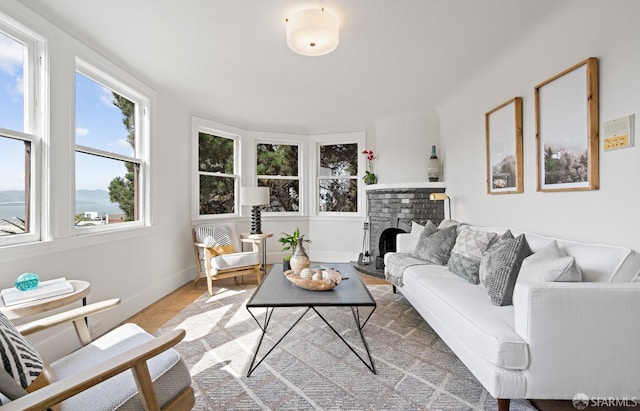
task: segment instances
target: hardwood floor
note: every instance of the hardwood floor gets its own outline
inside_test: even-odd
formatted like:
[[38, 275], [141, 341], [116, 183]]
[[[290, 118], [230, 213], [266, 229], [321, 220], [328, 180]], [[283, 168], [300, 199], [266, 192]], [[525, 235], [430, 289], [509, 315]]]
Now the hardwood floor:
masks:
[[[153, 333], [158, 330], [161, 326], [200, 296], [207, 291], [206, 281], [200, 280], [195, 287], [191, 281], [136, 314], [125, 321], [137, 324], [148, 332]], [[539, 400], [533, 400], [531, 401], [540, 411], [576, 411], [571, 401]], [[640, 409], [640, 407], [588, 407], [586, 411], [619, 411], [624, 410], [629, 411], [633, 409]], [[386, 280], [360, 273], [360, 275], [365, 284], [371, 285], [380, 284], [389, 284]], [[224, 285], [232, 285], [234, 282], [234, 278], [220, 280], [215, 284]], [[242, 280], [246, 283], [256, 283], [255, 277], [244, 276], [246, 277]]]

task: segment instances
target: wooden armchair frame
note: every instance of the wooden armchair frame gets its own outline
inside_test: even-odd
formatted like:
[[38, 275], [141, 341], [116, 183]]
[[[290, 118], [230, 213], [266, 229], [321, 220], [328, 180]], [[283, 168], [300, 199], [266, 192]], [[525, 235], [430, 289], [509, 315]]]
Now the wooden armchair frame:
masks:
[[[64, 378], [24, 396], [16, 399], [7, 404], [0, 407], [0, 411], [37, 410], [43, 410], [51, 407], [126, 370], [131, 369], [145, 410], [150, 411], [183, 411], [190, 410], [195, 405], [195, 396], [191, 386], [186, 388], [166, 405], [160, 409], [147, 364], [148, 360], [172, 347], [182, 340], [186, 334], [184, 330], [176, 330], [148, 341], [113, 358], [96, 364], [78, 374]], [[70, 310], [15, 327], [25, 336], [65, 323], [72, 322], [75, 328], [82, 346], [90, 344], [91, 340], [85, 317], [113, 308], [120, 303], [120, 299], [111, 299]]]
[[[261, 268], [261, 264], [239, 267], [234, 267], [226, 269], [219, 269], [211, 265], [211, 260], [215, 255], [211, 253], [210, 249], [206, 244], [197, 242], [195, 228], [192, 228], [192, 236], [196, 261], [196, 277], [194, 280], [194, 287], [201, 278], [206, 278], [209, 295], [213, 295], [213, 281], [226, 278], [242, 276], [248, 274], [255, 274], [259, 285], [261, 283], [263, 275]], [[247, 243], [252, 245], [252, 251], [260, 253], [260, 247], [261, 243], [259, 239], [252, 239], [240, 238], [241, 243]], [[201, 256], [204, 256], [204, 268]]]

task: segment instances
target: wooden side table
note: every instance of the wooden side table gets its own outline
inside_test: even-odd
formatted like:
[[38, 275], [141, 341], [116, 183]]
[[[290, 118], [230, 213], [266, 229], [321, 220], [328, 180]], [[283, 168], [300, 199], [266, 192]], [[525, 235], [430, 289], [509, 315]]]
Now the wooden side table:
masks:
[[0, 311], [10, 320], [38, 314], [70, 304], [82, 299], [82, 304], [86, 306], [86, 297], [90, 291], [90, 286], [89, 282], [80, 280], [69, 280], [74, 289], [74, 292], [60, 295], [23, 303], [13, 305], [6, 307], [0, 297]]
[[266, 239], [272, 237], [273, 237], [274, 233], [263, 233], [259, 234], [241, 233], [241, 237], [246, 239], [255, 240], [260, 240], [260, 250], [262, 257], [262, 270], [265, 276], [266, 274]]

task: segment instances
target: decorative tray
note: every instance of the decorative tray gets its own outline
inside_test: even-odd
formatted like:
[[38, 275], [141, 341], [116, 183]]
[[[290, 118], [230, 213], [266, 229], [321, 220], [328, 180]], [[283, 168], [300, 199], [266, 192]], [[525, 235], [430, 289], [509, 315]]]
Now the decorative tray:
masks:
[[288, 270], [284, 272], [285, 277], [295, 285], [301, 288], [314, 291], [326, 291], [335, 288], [343, 280], [348, 279], [348, 277], [342, 277], [341, 273], [332, 269], [327, 269], [321, 270], [317, 269], [316, 272], [320, 272], [323, 278], [315, 280], [308, 278], [304, 278], [297, 274], [292, 270]]

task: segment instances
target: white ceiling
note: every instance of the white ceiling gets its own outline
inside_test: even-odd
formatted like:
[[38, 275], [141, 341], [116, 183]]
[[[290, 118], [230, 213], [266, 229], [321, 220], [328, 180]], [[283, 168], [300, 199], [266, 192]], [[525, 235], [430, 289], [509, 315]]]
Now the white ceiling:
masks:
[[[107, 57], [113, 58], [152, 87], [180, 100], [192, 113], [248, 129], [310, 133], [361, 130], [371, 126], [376, 119], [403, 111], [430, 110], [470, 76], [505, 50], [517, 43], [518, 39], [561, 5], [562, 0], [317, 0], [19, 0]], [[341, 21], [340, 44], [334, 53], [319, 57], [302, 57], [287, 49], [285, 19], [288, 14], [306, 5], [323, 5], [336, 13]]]

